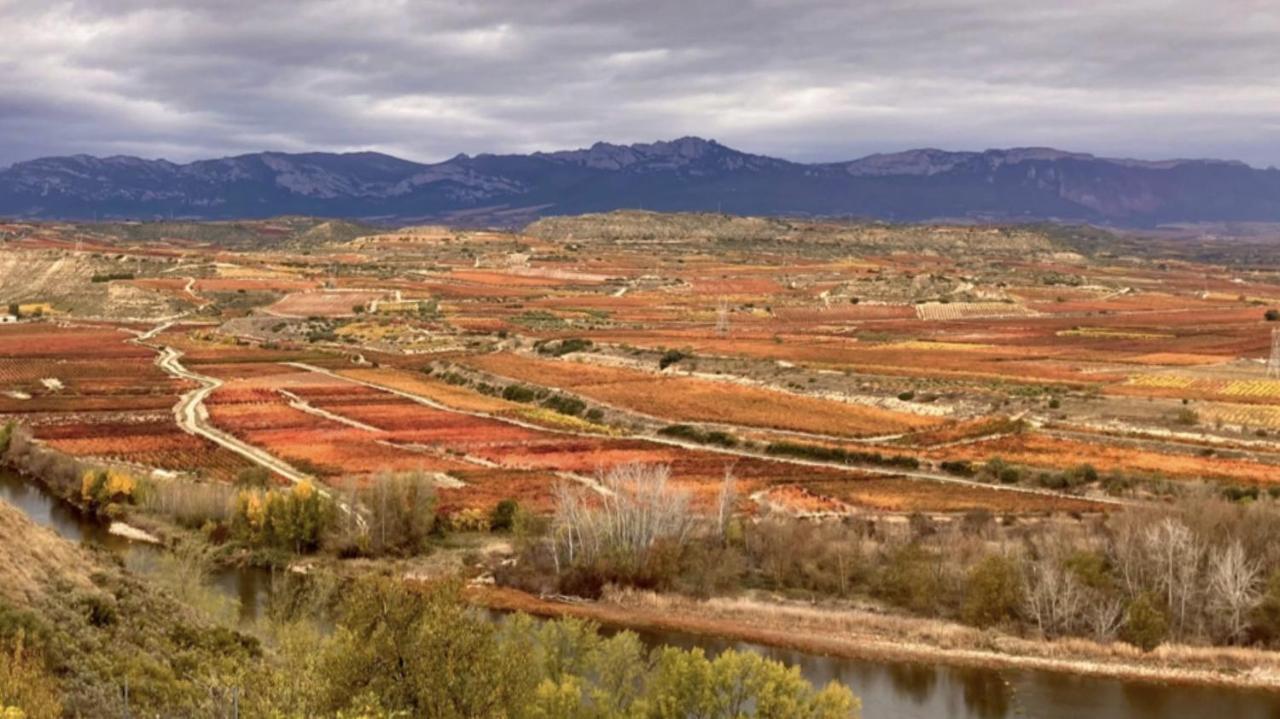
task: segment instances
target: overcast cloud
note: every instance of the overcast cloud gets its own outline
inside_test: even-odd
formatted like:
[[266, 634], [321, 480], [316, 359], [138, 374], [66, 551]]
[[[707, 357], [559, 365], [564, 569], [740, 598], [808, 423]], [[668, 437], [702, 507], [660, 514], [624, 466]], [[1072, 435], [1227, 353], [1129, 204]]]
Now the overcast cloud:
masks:
[[700, 0], [617, 2], [541, 0], [439, 1], [282, 0], [178, 2], [159, 0], [0, 0], [0, 165], [55, 153], [132, 154], [180, 161], [260, 150], [378, 150], [421, 161], [438, 161], [458, 152], [523, 152], [699, 135], [748, 151], [805, 161], [849, 159], [870, 153], [926, 146], [961, 149], [1034, 145], [1141, 158], [1212, 156], [1280, 166], [1280, 3], [1273, 0], [933, 0], [898, 1]]

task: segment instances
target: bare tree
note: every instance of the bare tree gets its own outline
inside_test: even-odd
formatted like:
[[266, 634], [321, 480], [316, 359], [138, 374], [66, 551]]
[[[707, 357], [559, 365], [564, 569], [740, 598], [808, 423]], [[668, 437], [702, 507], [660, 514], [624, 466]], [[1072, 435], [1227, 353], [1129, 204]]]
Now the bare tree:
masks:
[[1175, 614], [1177, 631], [1181, 634], [1187, 630], [1187, 614], [1198, 589], [1200, 569], [1204, 552], [1204, 546], [1185, 523], [1173, 517], [1167, 517], [1147, 528], [1143, 536], [1145, 550], [1155, 569], [1155, 578], [1159, 588], [1165, 595], [1168, 608]]
[[553, 521], [553, 539], [556, 545], [556, 561], [559, 566], [561, 551], [569, 564], [579, 561], [592, 561], [607, 556], [634, 567], [642, 563], [656, 543], [662, 540], [684, 542], [694, 526], [689, 506], [689, 494], [670, 486], [670, 467], [666, 465], [629, 463], [598, 473], [597, 480], [602, 491], [593, 493], [587, 488], [561, 484], [555, 488], [555, 515]]
[[722, 540], [725, 540], [729, 521], [732, 516], [737, 499], [736, 482], [732, 465], [725, 465], [721, 488], [717, 504], [717, 531]]
[[1235, 642], [1242, 636], [1247, 623], [1247, 616], [1259, 600], [1258, 582], [1261, 571], [1259, 563], [1249, 560], [1240, 540], [1235, 540], [1223, 548], [1216, 549], [1210, 554], [1208, 586], [1210, 594], [1210, 605], [1215, 611], [1215, 616], [1224, 625], [1226, 641]]
[[1123, 623], [1125, 608], [1125, 604], [1122, 598], [1099, 590], [1092, 590], [1087, 592], [1084, 602], [1084, 616], [1088, 629], [1096, 640], [1100, 642], [1108, 642], [1113, 639]]
[[1029, 563], [1029, 571], [1024, 577], [1024, 595], [1027, 612], [1036, 623], [1041, 633], [1048, 637], [1067, 633], [1078, 623], [1081, 605], [1084, 597], [1080, 584], [1070, 572], [1065, 570], [1056, 557], [1045, 557]]

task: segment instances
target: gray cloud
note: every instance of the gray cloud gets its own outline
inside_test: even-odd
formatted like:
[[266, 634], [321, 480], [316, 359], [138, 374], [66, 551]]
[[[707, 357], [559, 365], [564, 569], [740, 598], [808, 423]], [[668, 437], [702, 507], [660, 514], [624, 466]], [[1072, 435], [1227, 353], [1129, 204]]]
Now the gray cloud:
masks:
[[1280, 166], [1280, 5], [1270, 0], [1073, 0], [754, 0], [546, 0], [363, 0], [303, 0], [298, 2], [142, 0], [0, 0], [0, 165], [52, 153], [134, 154], [180, 160], [261, 150], [378, 150], [428, 162], [460, 152], [521, 152], [581, 146], [600, 139], [627, 143], [696, 133], [753, 152], [803, 160], [834, 160], [919, 146], [961, 149], [1034, 144], [1144, 158], [1215, 156]]

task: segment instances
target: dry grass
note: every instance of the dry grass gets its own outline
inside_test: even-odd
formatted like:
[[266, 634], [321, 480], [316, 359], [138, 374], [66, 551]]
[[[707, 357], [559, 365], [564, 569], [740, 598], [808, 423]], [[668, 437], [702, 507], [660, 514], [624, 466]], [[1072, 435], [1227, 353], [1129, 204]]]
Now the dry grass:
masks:
[[58, 537], [53, 531], [35, 524], [17, 509], [0, 500], [0, 597], [18, 604], [30, 604], [52, 588], [55, 582], [64, 581], [75, 587], [87, 589], [93, 587], [90, 577], [94, 571], [93, 566], [74, 545]]

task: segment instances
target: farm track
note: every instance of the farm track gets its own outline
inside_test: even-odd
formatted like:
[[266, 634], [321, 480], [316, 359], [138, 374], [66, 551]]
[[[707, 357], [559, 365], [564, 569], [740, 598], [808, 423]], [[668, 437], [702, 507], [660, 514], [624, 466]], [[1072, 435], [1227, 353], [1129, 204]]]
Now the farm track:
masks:
[[295, 483], [315, 480], [311, 475], [301, 472], [284, 461], [213, 426], [209, 421], [208, 412], [204, 404], [206, 398], [224, 384], [221, 380], [189, 370], [181, 362], [183, 353], [174, 347], [150, 342], [159, 334], [173, 325], [175, 321], [166, 321], [139, 335], [130, 342], [158, 351], [156, 364], [170, 376], [196, 383], [199, 387], [182, 395], [173, 409], [173, 413], [178, 426], [185, 431], [213, 442]]
[[[1130, 501], [1112, 498], [1089, 498], [1042, 488], [995, 485], [928, 471], [884, 468], [871, 466], [858, 466], [778, 456], [738, 449], [710, 446], [659, 436], [625, 435], [621, 438], [746, 459], [767, 460], [797, 466], [840, 469], [848, 472], [924, 481], [997, 491], [1056, 498], [1076, 502], [1085, 502], [1113, 506], [1128, 506], [1136, 503]], [[303, 363], [290, 362], [283, 364], [307, 371], [316, 372], [338, 380], [350, 382], [393, 394], [441, 411], [456, 413], [505, 423], [537, 431], [598, 439], [600, 435], [563, 429], [554, 429], [499, 415], [455, 409], [429, 399], [373, 382], [343, 376], [326, 369]], [[595, 481], [577, 474], [567, 477], [579, 481], [583, 481], [599, 491], [604, 490]]]

